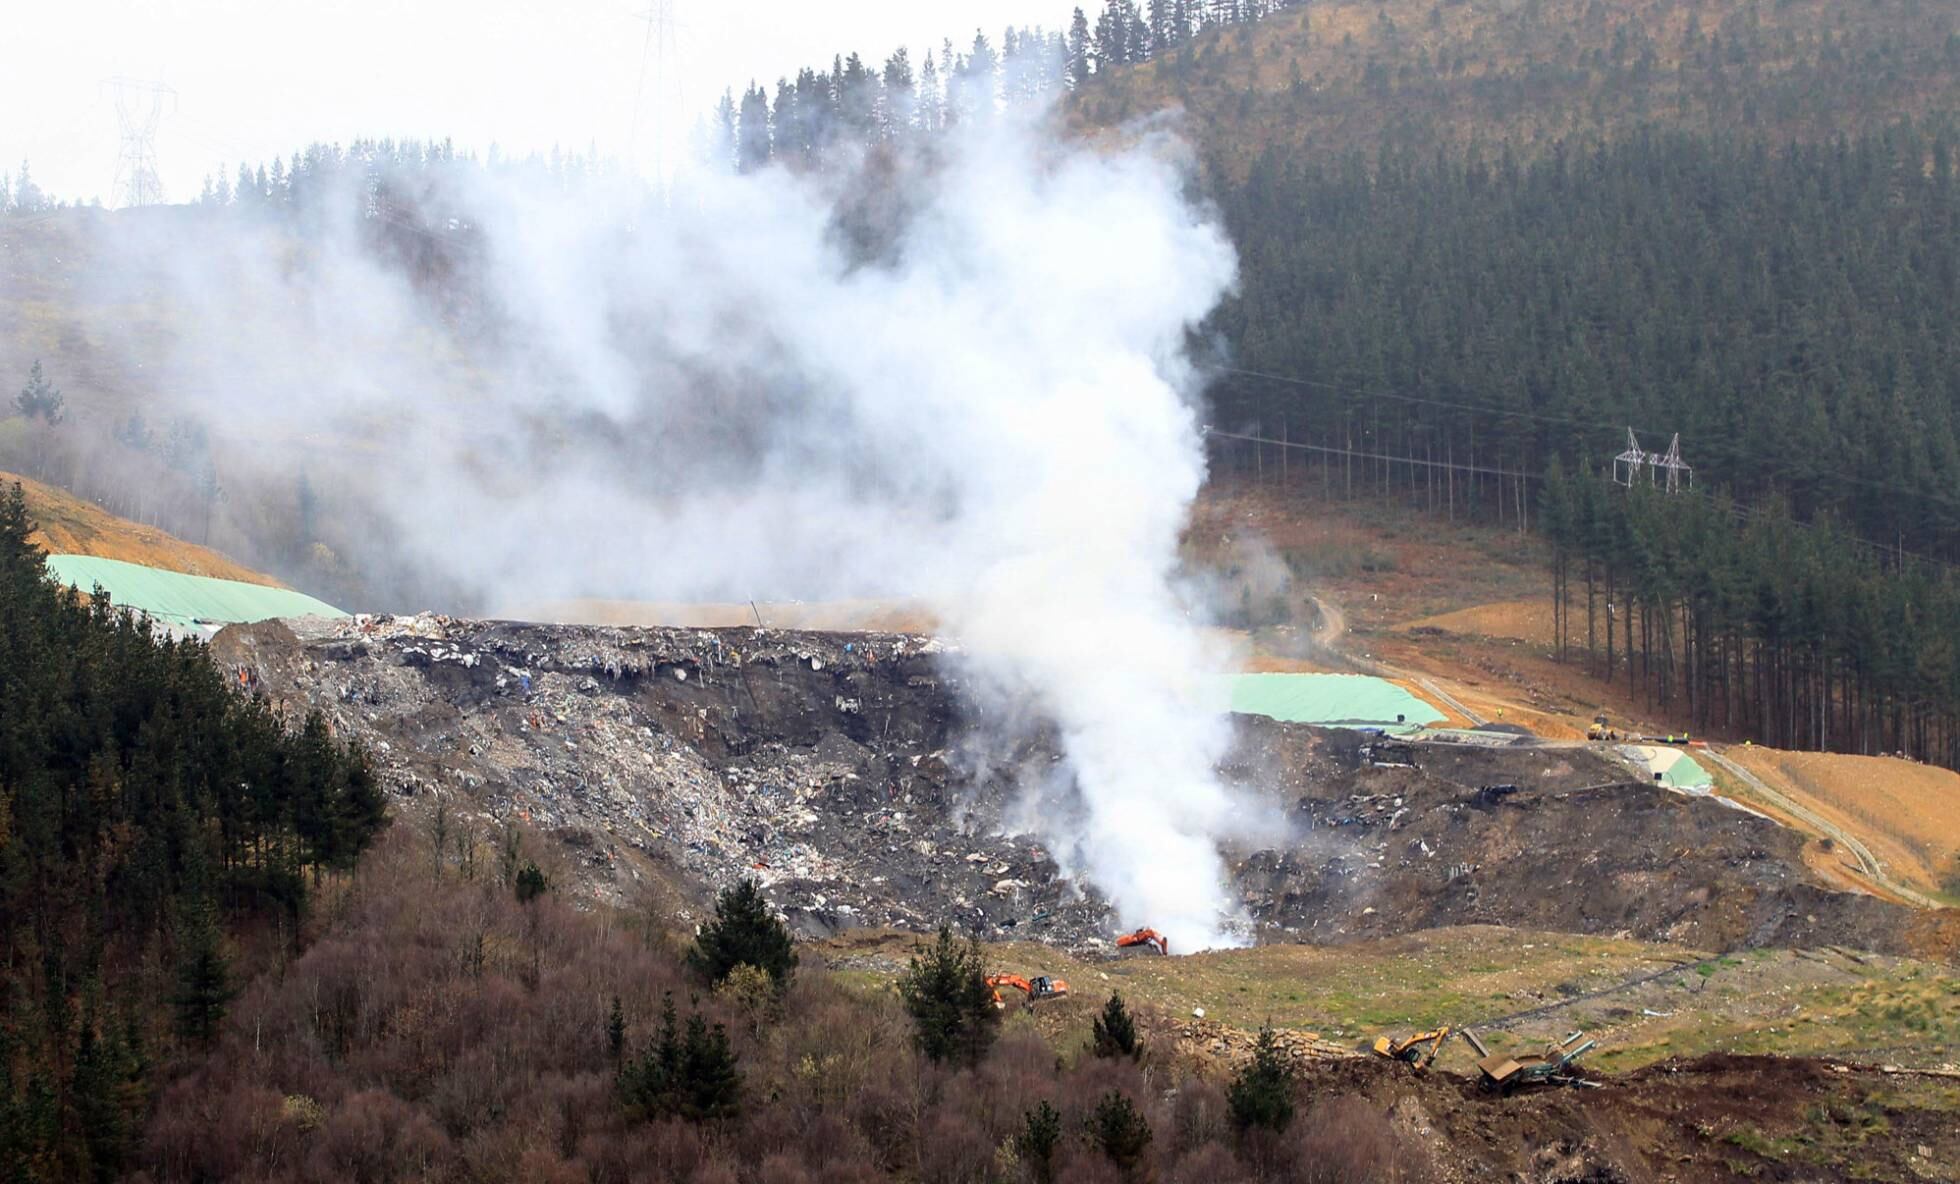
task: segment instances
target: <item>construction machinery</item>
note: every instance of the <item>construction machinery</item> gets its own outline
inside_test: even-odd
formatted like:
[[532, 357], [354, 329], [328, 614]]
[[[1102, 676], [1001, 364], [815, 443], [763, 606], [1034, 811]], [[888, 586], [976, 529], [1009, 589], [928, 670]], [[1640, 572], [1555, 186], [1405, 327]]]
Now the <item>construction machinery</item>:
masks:
[[1486, 1055], [1476, 1063], [1485, 1086], [1500, 1093], [1507, 1093], [1520, 1086], [1538, 1083], [1577, 1085], [1591, 1084], [1566, 1072], [1573, 1062], [1596, 1046], [1597, 1041], [1586, 1038], [1584, 1031], [1575, 1031], [1562, 1042], [1548, 1045], [1542, 1054]]
[[1039, 976], [1032, 979], [1010, 974], [988, 975], [985, 980], [992, 993], [992, 1001], [997, 1008], [1005, 1008], [1006, 1004], [1000, 990], [1002, 986], [1016, 988], [1025, 993], [1025, 1006], [1030, 1008], [1038, 1001], [1067, 996], [1069, 992], [1068, 984], [1063, 980], [1045, 976]]
[[1403, 1062], [1418, 1070], [1426, 1069], [1435, 1060], [1452, 1036], [1461, 1035], [1476, 1049], [1480, 1057], [1488, 1057], [1488, 1050], [1474, 1033], [1468, 1029], [1446, 1024], [1433, 1030], [1418, 1033], [1400, 1040], [1387, 1036], [1377, 1037], [1372, 1046], [1373, 1051], [1382, 1057]]
[[1148, 947], [1156, 949], [1159, 954], [1168, 955], [1168, 939], [1153, 929], [1147, 928], [1140, 928], [1131, 933], [1120, 936], [1116, 939], [1116, 945], [1120, 950], [1139, 947]]
[[1593, 721], [1589, 727], [1587, 735], [1590, 741], [1607, 741], [1616, 742], [1622, 738], [1619, 731], [1611, 725], [1607, 715], [1602, 713], [1595, 716]]

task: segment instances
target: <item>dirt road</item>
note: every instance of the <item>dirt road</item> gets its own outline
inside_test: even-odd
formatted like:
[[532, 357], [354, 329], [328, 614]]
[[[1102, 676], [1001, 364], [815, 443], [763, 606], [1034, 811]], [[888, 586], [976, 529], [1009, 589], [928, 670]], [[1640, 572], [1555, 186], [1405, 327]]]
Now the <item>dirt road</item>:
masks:
[[1856, 836], [1782, 794], [1746, 768], [1711, 747], [1704, 753], [1723, 769], [1741, 781], [1773, 807], [1797, 819], [1850, 852], [1866, 877], [1889, 893], [1920, 907], [1939, 908], [1941, 904], [1892, 878], [1886, 872], [1884, 866]]

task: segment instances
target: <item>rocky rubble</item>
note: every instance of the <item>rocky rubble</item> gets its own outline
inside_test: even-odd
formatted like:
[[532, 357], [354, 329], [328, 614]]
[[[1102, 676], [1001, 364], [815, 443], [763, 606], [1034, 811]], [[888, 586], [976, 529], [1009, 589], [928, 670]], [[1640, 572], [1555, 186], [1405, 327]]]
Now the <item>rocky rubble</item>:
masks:
[[[363, 740], [411, 811], [438, 799], [485, 825], [514, 817], [557, 839], [583, 887], [603, 899], [630, 903], [651, 884], [676, 885], [696, 903], [743, 874], [759, 877], [799, 931], [812, 937], [861, 926], [927, 931], [942, 923], [987, 937], [1029, 937], [1080, 950], [1107, 949], [1118, 924], [1091, 885], [1074, 883], [1037, 837], [1015, 833], [1018, 769], [1049, 769], [1058, 758], [1052, 735], [1007, 731], [966, 702], [959, 654], [937, 641], [910, 635], [529, 625], [422, 617], [273, 622], [224, 630], [212, 643], [215, 659], [242, 668], [283, 712], [322, 711], [338, 733]], [[1411, 744], [1385, 760], [1377, 739], [1244, 717], [1223, 774], [1271, 816], [1226, 855], [1239, 900], [1261, 939], [1336, 942], [1436, 926], [1481, 923], [1670, 940], [1703, 948], [1828, 943], [1925, 954], [1909, 909], [1820, 887], [1802, 863], [1801, 837], [1769, 821], [1638, 783], [1609, 756], [1588, 749]]]
[[[934, 927], [943, 922], [980, 933], [1021, 933], [1089, 947], [1103, 939], [1105, 905], [1066, 879], [1037, 839], [994, 833], [1012, 783], [961, 775], [948, 751], [962, 738], [957, 667], [941, 642], [901, 634], [824, 635], [759, 629], [691, 630], [524, 625], [421, 617], [276, 622], [225, 630], [213, 645], [219, 662], [252, 667], [262, 690], [289, 713], [320, 709], [336, 731], [365, 741], [394, 792], [412, 801], [442, 797], [485, 820], [514, 817], [562, 840], [589, 888], [605, 900], [628, 901], [651, 863], [704, 890], [753, 874], [805, 935], [856, 926]], [[1020, 759], [1052, 760], [1052, 754], [1022, 752]]]

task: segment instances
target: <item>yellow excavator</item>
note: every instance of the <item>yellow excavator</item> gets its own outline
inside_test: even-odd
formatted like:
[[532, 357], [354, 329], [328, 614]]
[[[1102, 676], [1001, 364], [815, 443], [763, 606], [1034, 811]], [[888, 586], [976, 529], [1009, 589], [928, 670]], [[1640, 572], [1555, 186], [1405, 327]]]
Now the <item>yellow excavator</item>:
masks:
[[1436, 1029], [1417, 1033], [1400, 1040], [1386, 1036], [1378, 1037], [1371, 1047], [1375, 1053], [1385, 1058], [1403, 1062], [1418, 1070], [1426, 1069], [1436, 1058], [1453, 1035], [1462, 1035], [1477, 1051], [1480, 1057], [1490, 1055], [1476, 1034], [1468, 1029], [1446, 1024]]

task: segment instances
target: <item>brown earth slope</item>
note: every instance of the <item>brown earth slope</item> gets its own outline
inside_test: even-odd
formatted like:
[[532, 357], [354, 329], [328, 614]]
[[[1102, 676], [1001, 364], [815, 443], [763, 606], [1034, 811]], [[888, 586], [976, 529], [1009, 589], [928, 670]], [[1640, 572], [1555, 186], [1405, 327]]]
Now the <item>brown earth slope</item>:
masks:
[[1923, 891], [1949, 892], [1960, 877], [1960, 773], [1903, 759], [1732, 746], [1724, 754], [1796, 801], [1856, 835], [1885, 865], [1888, 873]]
[[283, 588], [282, 582], [234, 562], [220, 552], [184, 541], [160, 529], [123, 519], [62, 489], [0, 471], [0, 488], [22, 485], [30, 517], [38, 527], [29, 539], [50, 554], [76, 554], [123, 561], [163, 570]]

